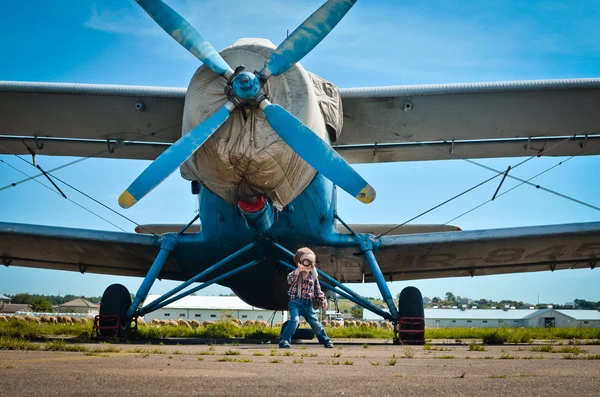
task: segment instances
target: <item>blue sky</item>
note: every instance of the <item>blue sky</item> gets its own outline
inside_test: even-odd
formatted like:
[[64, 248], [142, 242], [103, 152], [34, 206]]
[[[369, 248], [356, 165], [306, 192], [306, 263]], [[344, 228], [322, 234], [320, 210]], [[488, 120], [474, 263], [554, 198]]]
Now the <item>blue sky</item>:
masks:
[[[361, 1], [320, 45], [302, 61], [304, 67], [342, 87], [586, 77], [600, 77], [600, 30], [595, 28], [600, 12], [595, 1], [426, 1]], [[5, 4], [0, 20], [0, 48], [0, 80], [123, 84], [186, 87], [199, 62], [165, 34], [132, 0], [120, 1], [63, 0], [59, 2], [23, 1]], [[459, 160], [454, 161], [365, 165], [355, 167], [377, 190], [377, 201], [366, 207], [342, 192], [339, 197], [340, 215], [349, 223], [400, 223], [491, 176], [490, 172]], [[277, 44], [319, 6], [320, 2], [270, 0], [251, 2], [240, 0], [191, 1], [175, 0], [168, 1], [220, 50], [242, 37], [265, 37]], [[196, 204], [187, 183], [176, 173], [131, 210], [121, 210], [116, 203], [119, 195], [149, 162], [89, 159], [55, 174], [139, 223], [185, 223], [193, 217]], [[440, 296], [449, 290], [464, 297], [500, 299], [509, 298], [532, 302], [542, 301], [560, 303], [578, 298], [600, 301], [600, 271], [579, 270], [469, 278], [460, 278], [390, 284], [394, 294], [410, 283], [419, 287], [425, 296]], [[592, 221], [600, 221], [599, 212], [524, 185], [454, 222], [465, 230]], [[0, 221], [112, 230], [117, 229], [33, 182], [0, 191]], [[134, 292], [142, 279], [113, 277], [31, 269], [1, 267], [0, 272], [0, 294], [24, 292], [99, 295], [109, 283], [121, 282]], [[535, 180], [538, 184], [600, 206], [599, 158], [595, 156], [575, 158]], [[416, 223], [443, 223], [491, 197], [497, 185], [496, 180], [423, 217]], [[527, 178], [560, 162], [561, 158], [537, 158], [513, 171], [516, 176]], [[67, 195], [128, 231], [134, 226], [65, 187]], [[0, 163], [0, 187], [22, 179], [22, 175]], [[39, 163], [47, 170], [74, 159], [38, 156]], [[501, 170], [523, 159], [494, 159], [481, 162]], [[4, 161], [31, 175], [33, 168], [12, 156], [1, 156]], [[375, 284], [353, 286], [367, 296], [379, 296]], [[155, 283], [152, 294], [169, 290], [174, 283], [163, 281]], [[207, 288], [208, 293], [228, 292], [222, 287]], [[503, 190], [514, 186], [513, 181], [506, 181]]]

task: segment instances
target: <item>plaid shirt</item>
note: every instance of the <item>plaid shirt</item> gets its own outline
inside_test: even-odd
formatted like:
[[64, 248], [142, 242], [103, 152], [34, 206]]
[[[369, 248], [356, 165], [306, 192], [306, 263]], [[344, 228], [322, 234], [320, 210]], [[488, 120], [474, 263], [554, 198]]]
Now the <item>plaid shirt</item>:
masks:
[[318, 300], [321, 304], [325, 299], [325, 295], [322, 291], [318, 280], [310, 271], [307, 278], [306, 275], [300, 287], [298, 281], [299, 275], [294, 272], [289, 273], [287, 277], [288, 284], [290, 284], [290, 288], [288, 292], [290, 299], [305, 299]]

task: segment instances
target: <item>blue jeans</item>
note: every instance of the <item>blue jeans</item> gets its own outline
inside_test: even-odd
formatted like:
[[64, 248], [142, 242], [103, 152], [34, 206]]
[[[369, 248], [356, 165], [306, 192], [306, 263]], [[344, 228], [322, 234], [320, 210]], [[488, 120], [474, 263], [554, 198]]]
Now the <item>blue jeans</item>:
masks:
[[330, 341], [330, 339], [327, 335], [323, 327], [319, 321], [313, 308], [311, 299], [293, 299], [288, 303], [288, 307], [290, 315], [290, 319], [280, 337], [280, 340], [290, 342], [292, 337], [299, 325], [299, 316], [302, 315], [311, 327], [317, 338], [320, 343], [324, 344]]

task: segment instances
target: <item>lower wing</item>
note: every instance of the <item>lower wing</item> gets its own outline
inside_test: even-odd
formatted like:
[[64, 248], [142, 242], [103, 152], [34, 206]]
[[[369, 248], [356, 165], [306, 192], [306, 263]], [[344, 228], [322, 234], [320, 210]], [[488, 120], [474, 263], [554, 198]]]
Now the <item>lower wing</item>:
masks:
[[[380, 247], [376, 250], [375, 255], [386, 280], [391, 281], [486, 275], [566, 269], [594, 268], [600, 255], [600, 222], [582, 223], [498, 229], [389, 236], [382, 237]], [[321, 247], [318, 253], [321, 259], [320, 268], [343, 282], [372, 282], [373, 277], [359, 250], [355, 249], [336, 249]], [[331, 257], [331, 261], [322, 259]]]

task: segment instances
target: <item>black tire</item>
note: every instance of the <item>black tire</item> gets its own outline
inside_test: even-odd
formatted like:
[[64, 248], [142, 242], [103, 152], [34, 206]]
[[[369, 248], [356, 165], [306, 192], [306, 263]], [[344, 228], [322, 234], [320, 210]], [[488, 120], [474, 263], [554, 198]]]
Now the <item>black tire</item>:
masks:
[[[118, 332], [118, 336], [122, 338], [127, 337], [127, 332], [130, 327], [130, 319], [125, 315], [132, 303], [130, 294], [126, 287], [120, 284], [112, 284], [104, 292], [101, 300], [99, 313], [101, 317], [100, 324], [101, 327], [115, 325], [115, 322], [110, 320], [102, 320], [102, 316], [115, 315], [119, 317], [120, 325]], [[106, 334], [115, 333], [102, 330], [100, 332], [101, 336], [112, 336]]]
[[[314, 333], [311, 328], [303, 328], [297, 327], [292, 337], [292, 340], [311, 340], [315, 337]], [[285, 322], [284, 322], [281, 328], [280, 334], [283, 333], [283, 332], [287, 325], [289, 321], [289, 320]]]
[[[423, 301], [421, 292], [415, 287], [410, 286], [403, 289], [400, 294], [399, 303], [399, 311], [400, 321], [399, 325], [400, 331], [400, 337], [403, 343], [410, 344], [421, 345], [425, 343], [425, 327]], [[414, 332], [403, 332], [403, 330], [412, 331]]]

